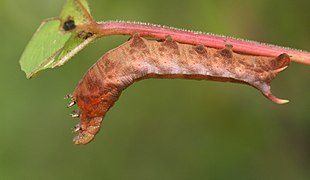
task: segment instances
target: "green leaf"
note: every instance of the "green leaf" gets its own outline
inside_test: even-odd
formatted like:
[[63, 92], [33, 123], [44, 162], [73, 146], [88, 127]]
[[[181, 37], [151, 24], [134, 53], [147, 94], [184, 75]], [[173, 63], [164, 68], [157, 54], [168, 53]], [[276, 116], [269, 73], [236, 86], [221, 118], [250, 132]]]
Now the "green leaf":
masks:
[[70, 38], [70, 34], [63, 34], [59, 32], [60, 20], [47, 20], [42, 22], [42, 23], [26, 47], [21, 57], [20, 62], [21, 68], [26, 74], [27, 78], [31, 78], [40, 70], [48, 68], [54, 60], [55, 56], [62, 51], [66, 41]]
[[91, 22], [92, 18], [89, 13], [89, 8], [86, 0], [67, 0], [65, 4], [59, 19], [50, 19], [43, 21], [39, 28], [35, 33], [25, 49], [21, 57], [20, 62], [21, 68], [26, 74], [27, 78], [31, 78], [35, 75], [40, 71], [48, 68], [52, 68], [56, 67], [61, 66], [77, 53], [98, 37], [96, 35], [90, 34], [83, 32], [66, 32], [62, 29], [63, 23], [69, 19], [74, 21], [77, 26]]
[[98, 36], [96, 35], [92, 35], [86, 38], [81, 35], [81, 33], [72, 33], [71, 37], [67, 41], [62, 51], [56, 56], [55, 61], [55, 63], [54, 61], [51, 67], [53, 67], [52, 68], [64, 65], [68, 60], [69, 60], [76, 54], [83, 49], [89, 44], [95, 40], [96, 40]]

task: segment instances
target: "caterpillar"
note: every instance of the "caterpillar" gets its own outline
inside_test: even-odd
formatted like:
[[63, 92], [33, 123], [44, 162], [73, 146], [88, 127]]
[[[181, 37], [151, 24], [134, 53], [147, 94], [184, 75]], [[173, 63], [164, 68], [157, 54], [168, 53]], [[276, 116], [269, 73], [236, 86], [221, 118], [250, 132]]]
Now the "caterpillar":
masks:
[[169, 36], [164, 40], [151, 40], [143, 38], [136, 34], [128, 41], [116, 48], [108, 52], [104, 55], [91, 67], [78, 84], [71, 97], [72, 101], [69, 106], [78, 105], [79, 111], [72, 114], [72, 117], [80, 117], [80, 123], [76, 125], [74, 131], [78, 133], [73, 140], [75, 144], [86, 144], [93, 140], [100, 129], [104, 116], [117, 100], [123, 90], [133, 83], [137, 81], [149, 78], [171, 78], [222, 81], [247, 84], [256, 88], [266, 97], [275, 103], [282, 104], [289, 101], [277, 98], [271, 93], [270, 82], [278, 73], [287, 68], [291, 61], [290, 57], [284, 53], [275, 58], [242, 54], [233, 52], [233, 46], [228, 44], [222, 49], [218, 49], [197, 45], [182, 44], [175, 41]]

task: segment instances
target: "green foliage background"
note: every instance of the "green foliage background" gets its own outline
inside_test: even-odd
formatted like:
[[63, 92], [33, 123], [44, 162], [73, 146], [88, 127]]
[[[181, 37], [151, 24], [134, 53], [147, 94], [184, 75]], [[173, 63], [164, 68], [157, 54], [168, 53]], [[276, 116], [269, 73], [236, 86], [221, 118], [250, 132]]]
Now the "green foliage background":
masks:
[[[0, 65], [1, 94], [0, 107], [1, 118], [0, 143], [0, 179], [6, 180], [17, 179], [110, 179], [162, 179], [239, 179], [294, 179], [301, 180], [310, 178], [310, 67], [294, 63], [273, 82], [273, 90], [276, 95], [292, 100], [288, 105], [277, 105], [270, 102], [253, 88], [238, 84], [183, 80], [145, 80], [137, 83], [128, 88], [107, 115], [102, 129], [95, 141], [86, 146], [74, 146], [72, 140], [71, 127], [79, 121], [68, 116], [71, 110], [66, 109], [67, 102], [62, 97], [73, 91], [79, 80], [87, 70], [101, 55], [125, 41], [129, 37], [108, 37], [93, 44], [81, 52], [63, 67], [43, 72], [33, 79], [27, 80], [18, 63], [21, 53], [42, 19], [59, 15], [64, 0], [1, 0], [0, 5], [1, 24]], [[190, 1], [170, 0], [135, 0], [127, 1], [93, 0], [89, 2], [94, 16], [98, 20], [131, 20], [155, 23], [196, 30], [210, 32], [310, 50], [310, 15], [309, 10], [310, 0], [280, 0], [226, 1], [194, 0]]]

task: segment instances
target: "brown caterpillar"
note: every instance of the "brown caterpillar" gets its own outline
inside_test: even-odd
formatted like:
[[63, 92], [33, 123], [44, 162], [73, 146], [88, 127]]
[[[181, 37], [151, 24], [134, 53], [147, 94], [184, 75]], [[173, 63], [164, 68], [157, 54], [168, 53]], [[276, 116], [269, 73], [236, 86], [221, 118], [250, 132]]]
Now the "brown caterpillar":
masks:
[[185, 44], [181, 44], [173, 41], [171, 37], [167, 37], [165, 41], [157, 41], [145, 39], [136, 34], [127, 42], [105, 54], [97, 63], [93, 65], [79, 83], [72, 95], [72, 101], [70, 107], [76, 103], [80, 107], [79, 112], [71, 115], [80, 118], [80, 123], [76, 126], [74, 131], [79, 133], [74, 139], [74, 144], [86, 144], [93, 140], [100, 129], [102, 121], [106, 113], [113, 105], [117, 100], [124, 89], [136, 81], [149, 78], [176, 78], [185, 79], [208, 80], [242, 83], [250, 85], [260, 90], [262, 94], [272, 101], [279, 104], [285, 103], [289, 101], [279, 99], [272, 95], [270, 88], [270, 83], [273, 78], [290, 64], [290, 57], [286, 54], [281, 54], [276, 58], [246, 55], [242, 54], [234, 53], [231, 45], [227, 45], [224, 49], [217, 49], [205, 47], [201, 45], [196, 46]]

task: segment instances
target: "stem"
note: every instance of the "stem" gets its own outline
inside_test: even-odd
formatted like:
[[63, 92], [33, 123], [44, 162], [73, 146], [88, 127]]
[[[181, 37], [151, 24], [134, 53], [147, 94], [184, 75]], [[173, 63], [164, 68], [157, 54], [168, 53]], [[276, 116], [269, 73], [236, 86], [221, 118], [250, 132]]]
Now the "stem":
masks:
[[251, 41], [216, 35], [210, 34], [206, 34], [198, 32], [194, 32], [155, 25], [139, 23], [110, 21], [111, 22], [101, 22], [90, 28], [92, 32], [96, 33], [102, 36], [115, 35], [132, 35], [135, 33], [139, 33], [140, 36], [160, 39], [164, 39], [170, 36], [176, 41], [182, 43], [195, 45], [200, 44], [204, 45], [208, 47], [219, 48], [224, 48], [227, 43], [233, 45], [233, 51], [243, 53], [260, 56], [276, 57], [283, 53], [287, 53], [290, 57], [292, 61], [305, 64], [310, 65], [310, 52], [308, 52], [272, 45]]

